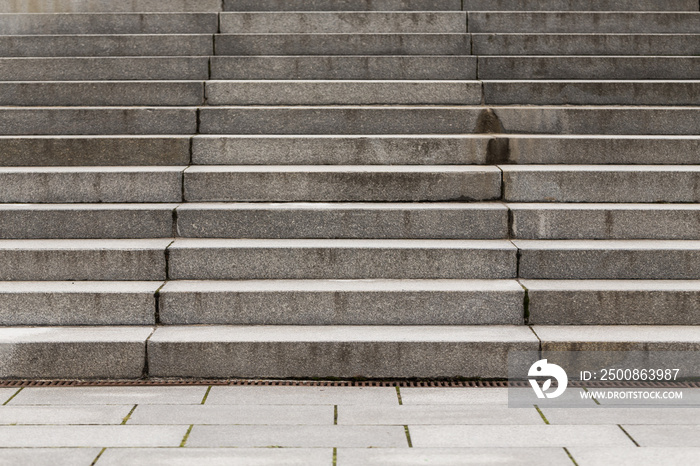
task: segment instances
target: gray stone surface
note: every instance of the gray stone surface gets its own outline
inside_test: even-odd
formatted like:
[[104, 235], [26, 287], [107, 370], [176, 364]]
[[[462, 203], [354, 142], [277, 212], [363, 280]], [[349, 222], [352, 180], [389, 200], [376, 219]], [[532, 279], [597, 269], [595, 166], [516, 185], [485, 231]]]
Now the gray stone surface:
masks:
[[[379, 64], [389, 62], [419, 65], [428, 61], [438, 64], [443, 64], [441, 71], [454, 70], [457, 66], [467, 64], [472, 71], [476, 61], [476, 57], [470, 57], [470, 36], [466, 34], [446, 33], [415, 34], [408, 33], [383, 33], [361, 34], [352, 33], [300, 34], [279, 33], [275, 34], [223, 34], [215, 36], [217, 55], [260, 56], [264, 55], [289, 56], [304, 64], [320, 67], [351, 62], [359, 63], [369, 70], [373, 61], [377, 68]], [[319, 64], [318, 60], [300, 57], [307, 55], [325, 55], [323, 64]], [[272, 57], [259, 57], [267, 60], [247, 60], [248, 63], [270, 63]], [[459, 78], [442, 77], [437, 73], [433, 73], [435, 79], [461, 79]], [[342, 60], [330, 56], [356, 55], [361, 57], [346, 57]], [[231, 64], [240, 61], [237, 56], [225, 62]], [[377, 56], [383, 56], [384, 60], [376, 60]], [[445, 55], [448, 57], [440, 57], [436, 55]], [[281, 61], [289, 63], [289, 59]], [[467, 73], [466, 69], [460, 75]]]
[[[410, 165], [453, 165], [485, 164], [490, 160], [488, 150], [491, 136], [459, 135], [420, 136], [416, 135], [362, 136], [232, 136], [198, 135], [192, 139], [192, 164], [197, 165]], [[674, 153], [676, 148], [684, 148], [682, 140], [665, 150], [664, 155]], [[697, 145], [700, 152], [700, 137], [686, 142], [686, 148], [691, 149]], [[657, 144], [652, 148], [658, 153]], [[700, 161], [699, 156], [690, 159]]]
[[0, 159], [0, 166], [118, 166], [180, 166], [189, 164], [190, 138], [182, 136], [23, 136], [0, 136], [0, 145], [2, 152]]
[[49, 326], [82, 325], [154, 325], [156, 305], [155, 300], [155, 293], [163, 282], [0, 282], [0, 325], [42, 325]]
[[[697, 34], [582, 34], [502, 33], [492, 34], [472, 34], [472, 53], [476, 55], [600, 55], [626, 55], [655, 56], [654, 61], [663, 56], [694, 56], [700, 54], [700, 47]], [[568, 58], [559, 57], [566, 62]]]
[[[505, 409], [509, 404], [509, 391], [515, 391], [517, 396], [517, 390], [527, 390], [528, 394], [532, 393], [529, 387], [521, 389], [506, 388], [417, 388], [400, 388], [402, 403], [406, 406], [440, 406], [447, 405], [456, 407], [467, 406], [473, 408], [485, 406], [492, 407], [496, 410]], [[581, 396], [582, 390], [570, 387], [563, 395], [555, 400], [548, 400], [548, 405], [560, 403], [569, 407], [574, 401], [579, 407], [583, 402]], [[588, 400], [589, 407], [594, 407], [594, 400]], [[507, 408], [509, 412], [520, 409]]]
[[43, 424], [60, 425], [119, 425], [132, 409], [132, 405], [112, 406], [5, 406], [0, 409], [0, 425], [39, 425]]
[[20, 464], [30, 464], [34, 466], [68, 466], [76, 464], [90, 464], [97, 456], [100, 452], [102, 448], [3, 448], [0, 458], [0, 465], [5, 466], [12, 466]]
[[464, 9], [468, 11], [486, 11], [490, 10], [513, 11], [521, 10], [530, 11], [542, 10], [547, 11], [674, 11], [697, 11], [697, 6], [693, 0], [668, 0], [661, 2], [657, 0], [463, 0]]
[[508, 203], [512, 218], [512, 234], [514, 238], [525, 239], [698, 239], [700, 224], [700, 206], [694, 204], [594, 204]]
[[7, 35], [46, 34], [192, 34], [213, 33], [217, 32], [218, 15], [214, 13], [126, 13], [112, 14], [108, 13], [48, 14], [31, 14], [0, 14], [0, 30]]
[[506, 201], [521, 202], [649, 203], [672, 202], [688, 203], [700, 201], [700, 166], [677, 167], [672, 165], [658, 166], [629, 165], [625, 166], [607, 165], [530, 165], [528, 166], [503, 166], [503, 196]]
[[545, 279], [655, 279], [694, 280], [700, 277], [700, 241], [688, 240], [665, 241], [661, 240], [551, 240], [516, 240], [512, 242], [520, 249], [520, 262], [519, 273], [521, 278]]
[[700, 15], [697, 11], [691, 12], [578, 12], [470, 12], [468, 18], [469, 32], [482, 32], [533, 33], [537, 32], [556, 33], [697, 33], [700, 29]]
[[700, 59], [696, 56], [657, 56], [651, 57], [637, 56], [480, 56], [478, 59], [478, 78], [484, 80], [533, 80], [538, 79], [561, 80], [588, 80], [592, 79], [607, 80], [619, 79], [626, 80], [700, 80]]
[[[483, 81], [484, 99], [486, 104], [504, 105], [515, 104], [546, 105], [666, 105], [670, 106], [697, 105], [700, 100], [700, 81], [616, 81]], [[700, 34], [697, 38], [700, 43]]]
[[535, 408], [527, 409], [512, 409], [505, 406], [483, 405], [431, 405], [417, 406], [413, 405], [401, 406], [338, 406], [338, 425], [407, 425], [412, 426], [419, 425], [540, 425], [544, 422]]
[[203, 386], [170, 386], [166, 387], [148, 386], [122, 387], [58, 387], [24, 388], [11, 402], [9, 406], [51, 405], [56, 406], [93, 405], [132, 405], [173, 404], [188, 405], [193, 404], [200, 405], [208, 387]]
[[161, 291], [160, 304], [160, 319], [163, 324], [306, 325], [441, 325], [520, 324], [523, 320], [523, 289], [514, 281], [440, 281], [383, 280], [379, 281], [290, 281], [194, 282], [182, 281], [168, 282]]
[[30, 82], [14, 83], [0, 82], [0, 105], [28, 107], [35, 106], [191, 106], [202, 105], [204, 101], [204, 83], [194, 81], [143, 82]]
[[[483, 109], [479, 107], [437, 107], [417, 106], [395, 107], [351, 106], [323, 107], [249, 107], [204, 107], [199, 110], [199, 132], [203, 134], [279, 135], [306, 134], [362, 134], [456, 134], [473, 132], [478, 126]], [[676, 114], [666, 111], [658, 111], [660, 117], [668, 116], [668, 124], [660, 125], [665, 128], [680, 118], [690, 119], [685, 125], [680, 126], [680, 130], [689, 131], [696, 126], [700, 127], [700, 117], [693, 118], [691, 114]], [[515, 129], [524, 123], [517, 120], [521, 115], [520, 111], [506, 116]], [[556, 120], [562, 111], [554, 111], [549, 120]], [[0, 109], [0, 124], [5, 116], [9, 116], [4, 109]], [[182, 121], [180, 132], [187, 132]], [[188, 115], [177, 115], [183, 121]], [[547, 132], [547, 124], [540, 132]], [[159, 132], [173, 131], [169, 128]]]
[[177, 239], [169, 249], [169, 278], [174, 279], [301, 279], [456, 278], [511, 278], [515, 277], [516, 249], [510, 242], [503, 240], [276, 240]]
[[[279, 80], [298, 79], [360, 79], [381, 80], [385, 79], [398, 80], [404, 79], [417, 80], [425, 79], [440, 80], [467, 80], [476, 78], [477, 58], [472, 56], [431, 56], [427, 55], [417, 56], [265, 56], [257, 57], [235, 56], [217, 56], [211, 58], [211, 78], [220, 80], [225, 79], [275, 79]], [[218, 39], [217, 52], [227, 54], [231, 51], [221, 44], [222, 39]], [[0, 76], [6, 75], [0, 61]], [[452, 53], [464, 53], [457, 50]], [[223, 39], [228, 36], [218, 36]]]
[[168, 134], [191, 134], [196, 132], [197, 120], [196, 109], [192, 108], [173, 107], [169, 108], [161, 107], [107, 107], [59, 108], [42, 107], [30, 108], [0, 107], [0, 134], [7, 135], [93, 135]]
[[697, 461], [699, 449], [695, 447], [648, 447], [636, 449], [604, 447], [574, 447], [569, 450], [576, 460], [579, 465], [584, 466], [602, 464], [613, 461], [618, 465], [623, 466], [652, 466], [665, 463], [674, 464], [691, 464]]
[[363, 34], [386, 33], [467, 33], [467, 14], [463, 12], [346, 12], [328, 11], [330, 12], [225, 12], [220, 14], [220, 32], [244, 34], [253, 33], [327, 33], [344, 33]]
[[38, 35], [16, 36], [0, 36], [0, 56], [9, 57], [91, 57], [104, 56], [108, 57], [125, 56], [207, 56], [213, 54], [213, 36], [209, 34], [192, 34], [182, 35], [160, 34], [126, 35], [116, 35], [104, 34], [102, 35]]
[[681, 424], [696, 425], [700, 424], [699, 409], [686, 407], [680, 408], [667, 408], [663, 409], [653, 408], [613, 408], [571, 409], [542, 407], [541, 409], [550, 423], [554, 425], [603, 425], [607, 424], [640, 425], [670, 425]]
[[[659, 425], [655, 426], [649, 425], [631, 425], [627, 424], [623, 426], [641, 447], [678, 447], [682, 448], [693, 447], [700, 447], [700, 425], [685, 426], [675, 425]], [[697, 453], [694, 458], [697, 460]]]
[[287, 448], [283, 449], [269, 448], [168, 448], [143, 449], [137, 448], [127, 449], [107, 449], [99, 460], [101, 466], [120, 466], [126, 464], [133, 466], [150, 466], [154, 464], [165, 464], [173, 466], [187, 466], [197, 463], [205, 464], [209, 466], [229, 466], [233, 464], [241, 464], [255, 466], [262, 466], [272, 464], [286, 466], [327, 466], [333, 455], [332, 448]]
[[208, 78], [208, 57], [80, 57], [78, 58], [0, 58], [0, 81], [69, 81], [92, 80], [184, 80], [200, 80]]
[[127, 280], [132, 281], [155, 280], [164, 280], [166, 273], [165, 250], [171, 239], [157, 239], [133, 240], [129, 239], [75, 240], [0, 240], [0, 262], [4, 264], [0, 272], [0, 280], [16, 281], [73, 280], [79, 281], [94, 280]]
[[543, 464], [566, 464], [569, 460], [563, 449], [559, 448], [456, 448], [431, 448], [391, 449], [387, 448], [377, 449], [354, 449], [340, 447], [337, 452], [338, 464], [352, 466], [375, 466], [396, 465], [413, 466], [424, 465], [457, 466], [485, 464], [491, 464], [528, 465], [535, 466]]
[[446, 201], [477, 201], [498, 199], [501, 194], [501, 171], [495, 167], [456, 166], [345, 166], [190, 166], [184, 173], [184, 200], [189, 202], [198, 201], [302, 202], [385, 201], [395, 202]]
[[[5, 327], [0, 329], [0, 378], [37, 378], [60, 379], [81, 378], [116, 379], [139, 378], [143, 373], [146, 356], [146, 340], [153, 330], [149, 327]], [[60, 436], [43, 435], [38, 432], [32, 434], [30, 430], [21, 429], [17, 432], [8, 432], [8, 428], [0, 427], [0, 446], [54, 446], [56, 440], [60, 441]], [[93, 444], [81, 436], [76, 438], [70, 446], [106, 446]]]
[[0, 171], [0, 202], [9, 203], [109, 203], [180, 202], [182, 198], [182, 167], [4, 167]]
[[8, 426], [0, 428], [0, 447], [52, 447], [56, 446], [65, 447], [135, 447], [142, 446], [177, 447], [186, 433], [188, 426]]
[[[286, 203], [282, 204], [236, 203], [189, 203], [179, 206], [177, 212], [177, 232], [180, 237], [221, 238], [318, 238], [359, 239], [363, 238], [400, 239], [499, 239], [507, 237], [507, 208], [499, 203]], [[0, 235], [3, 226], [0, 222]]]
[[221, 8], [221, 0], [198, 0], [194, 2], [187, 0], [132, 0], [115, 2], [111, 0], [55, 0], [49, 1], [1, 0], [0, 5], [0, 12], [15, 13], [58, 13], [101, 12], [185, 12], [189, 11], [196, 12], [218, 12]]
[[224, 11], [396, 11], [427, 10], [431, 11], [460, 10], [460, 0], [328, 0], [224, 0]]
[[38, 204], [32, 205], [14, 204], [0, 205], [0, 239], [93, 239], [108, 238], [112, 239], [127, 238], [160, 238], [173, 236], [173, 214], [176, 204]]
[[[525, 326], [330, 326], [323, 327], [305, 326], [168, 326], [158, 328], [148, 343], [149, 373], [156, 377], [261, 377], [266, 378], [315, 377], [424, 378], [447, 377], [507, 377], [506, 359], [509, 351], [536, 351], [540, 344], [534, 334]], [[201, 438], [208, 437], [200, 430]]]
[[391, 387], [348, 387], [344, 386], [336, 387], [312, 386], [213, 386], [206, 401], [206, 405], [281, 405], [285, 406], [294, 405], [393, 405], [398, 403], [396, 390]]
[[529, 303], [529, 323], [547, 325], [665, 325], [669, 324], [682, 325], [698, 325], [700, 321], [700, 284], [696, 281], [635, 280], [631, 281], [605, 280], [521, 280], [522, 285], [528, 289]]
[[[481, 83], [477, 81], [446, 81], [441, 81], [207, 81], [206, 86], [207, 104], [212, 105], [472, 105], [481, 103]], [[692, 86], [687, 90], [692, 91]]]
[[511, 106], [509, 107], [493, 107], [493, 111], [507, 133], [583, 134], [614, 135], [622, 134], [631, 135], [700, 135], [700, 114], [695, 107], [653, 107], [549, 106], [527, 107]]
[[473, 447], [488, 448], [559, 447], [588, 446], [614, 446], [635, 448], [633, 442], [616, 426], [553, 426], [543, 425], [478, 426], [414, 426], [410, 428], [413, 445], [418, 448]]
[[696, 136], [641, 136], [561, 135], [505, 135], [497, 137], [494, 146], [502, 149], [499, 153], [499, 163], [524, 164], [628, 164], [666, 164], [671, 165], [700, 164], [700, 139]]
[[297, 426], [294, 430], [281, 426], [195, 426], [192, 430], [187, 445], [191, 447], [268, 447], [272, 448], [297, 447], [329, 448], [341, 443], [353, 447], [403, 447], [407, 444], [403, 426]]
[[128, 425], [140, 424], [145, 425], [291, 425], [321, 425], [332, 426], [334, 422], [334, 410], [333, 406], [285, 405], [278, 406], [264, 405], [144, 405], [138, 407], [128, 421]]

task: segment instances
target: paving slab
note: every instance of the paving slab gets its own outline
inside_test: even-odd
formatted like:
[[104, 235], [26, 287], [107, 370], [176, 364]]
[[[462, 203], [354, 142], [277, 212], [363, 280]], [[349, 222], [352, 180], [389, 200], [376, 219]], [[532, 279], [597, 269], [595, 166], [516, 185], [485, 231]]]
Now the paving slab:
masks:
[[329, 448], [213, 448], [165, 448], [149, 449], [139, 448], [117, 449], [109, 448], [102, 455], [99, 461], [101, 466], [120, 466], [126, 464], [133, 466], [150, 466], [154, 464], [165, 464], [173, 466], [187, 466], [198, 463], [214, 466], [246, 465], [253, 466], [263, 466], [272, 464], [286, 466], [326, 466], [332, 461], [333, 450]]
[[0, 465], [5, 466], [12, 466], [20, 464], [30, 464], [34, 466], [69, 466], [79, 464], [90, 464], [97, 456], [100, 452], [102, 448], [4, 448], [0, 454]]
[[133, 405], [95, 406], [84, 406], [75, 405], [71, 406], [0, 406], [0, 425], [40, 425], [44, 424], [59, 425], [119, 425], [132, 409]]
[[85, 405], [128, 405], [132, 407], [136, 404], [143, 405], [159, 404], [172, 405], [200, 405], [208, 387], [204, 386], [179, 387], [60, 387], [24, 388], [11, 402], [8, 406], [24, 406], [39, 405], [62, 406]]
[[410, 426], [411, 439], [415, 448], [476, 447], [502, 448], [543, 447], [600, 446], [614, 446], [636, 448], [632, 442], [618, 426], [558, 426], [542, 425], [483, 426]]
[[410, 466], [425, 465], [458, 466], [474, 464], [482, 465], [489, 464], [530, 465], [534, 466], [544, 464], [565, 464], [570, 461], [563, 449], [559, 448], [422, 448], [400, 449], [392, 448], [370, 449], [357, 449], [340, 447], [337, 452], [338, 464], [356, 466], [374, 466], [401, 465]]
[[534, 407], [530, 409], [513, 409], [503, 406], [497, 406], [490, 404], [475, 405], [467, 404], [460, 405], [454, 404], [447, 405], [414, 405], [392, 406], [338, 406], [337, 425], [444, 425], [540, 425], [544, 422]]
[[[493, 407], [497, 410], [507, 406], [509, 402], [509, 388], [411, 388], [400, 388], [403, 406], [428, 406], [433, 407], [446, 405], [459, 407], [466, 405], [477, 408]], [[565, 406], [569, 406], [574, 401], [580, 404], [582, 389], [569, 388], [560, 398], [548, 400], [548, 403], [560, 403]], [[594, 403], [591, 399], [589, 402], [592, 408]], [[527, 388], [529, 394], [531, 389]]]
[[23, 447], [27, 448], [40, 447], [142, 447], [148, 446], [159, 447], [175, 447], [179, 445], [189, 426], [0, 426], [0, 447]]
[[186, 446], [193, 447], [300, 447], [327, 448], [341, 444], [353, 447], [403, 447], [407, 445], [406, 435], [403, 426], [297, 426], [293, 429], [280, 426], [194, 426]]
[[[334, 410], [331, 406], [263, 405], [217, 405], [209, 403], [209, 396], [206, 405], [144, 405], [137, 407], [128, 422], [129, 425], [274, 425], [327, 425], [332, 426], [334, 422]], [[2, 412], [0, 409], [0, 421]]]
[[302, 386], [213, 386], [206, 401], [206, 405], [279, 405], [283, 406], [302, 405], [392, 405], [398, 404], [396, 390], [391, 387], [324, 387]]
[[13, 388], [0, 388], [0, 405], [4, 404], [7, 401], [14, 395], [16, 394], [19, 389]]
[[638, 425], [624, 424], [623, 427], [629, 434], [642, 447], [678, 447], [682, 448], [689, 447], [700, 447], [700, 425]]
[[627, 448], [603, 447], [574, 447], [569, 449], [569, 451], [580, 466], [586, 466], [602, 464], [613, 462], [617, 465], [624, 466], [653, 466], [663, 464], [691, 464], [695, 462], [700, 455], [700, 448], [686, 447], [648, 447], [631, 450]]
[[586, 409], [570, 409], [541, 407], [541, 409], [550, 424], [555, 425], [635, 425], [700, 425], [700, 408], [643, 408], [639, 407], [631, 408], [614, 408], [610, 407]]

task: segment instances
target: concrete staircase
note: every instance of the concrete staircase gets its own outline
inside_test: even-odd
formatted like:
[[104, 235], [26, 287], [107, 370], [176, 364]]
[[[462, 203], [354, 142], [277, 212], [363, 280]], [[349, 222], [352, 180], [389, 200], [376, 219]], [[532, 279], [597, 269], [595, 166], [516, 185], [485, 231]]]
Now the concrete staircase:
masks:
[[581, 349], [700, 350], [700, 53], [700, 7], [695, 0], [0, 0], [0, 326], [0, 378], [285, 377], [506, 377], [507, 351]]

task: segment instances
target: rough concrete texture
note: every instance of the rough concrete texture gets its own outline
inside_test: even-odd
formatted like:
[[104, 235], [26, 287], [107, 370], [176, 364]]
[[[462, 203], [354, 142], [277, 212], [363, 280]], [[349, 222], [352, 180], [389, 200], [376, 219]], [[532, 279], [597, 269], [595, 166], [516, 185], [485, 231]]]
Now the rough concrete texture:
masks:
[[224, 11], [409, 11], [416, 10], [441, 11], [446, 10], [459, 11], [461, 7], [460, 0], [338, 0], [297, 0], [293, 1], [283, 0], [224, 0]]
[[525, 326], [436, 326], [431, 327], [331, 326], [322, 328], [310, 326], [249, 326], [193, 327], [160, 327], [148, 342], [149, 372], [155, 376], [165, 376], [254, 377], [264, 374], [268, 377], [322, 377], [331, 374], [336, 377], [432, 377], [445, 375], [479, 377], [506, 377], [506, 355], [511, 350], [528, 351], [537, 350], [539, 344], [534, 334]]
[[[153, 330], [149, 327], [6, 327], [0, 329], [0, 374], [0, 378], [100, 378], [104, 379], [137, 378], [141, 376], [144, 368], [145, 358], [146, 340]], [[4, 446], [9, 446], [9, 433], [0, 434]], [[76, 442], [76, 446], [87, 446], [82, 439]], [[25, 436], [25, 442], [34, 436]]]
[[498, 199], [501, 194], [501, 171], [494, 167], [457, 166], [195, 166], [187, 169], [184, 174], [184, 200], [189, 201], [318, 201], [322, 202], [345, 201], [467, 201]]
[[[414, 80], [428, 79], [437, 80], [467, 80], [476, 78], [477, 58], [470, 56], [270, 56], [255, 57], [237, 56], [233, 57], [217, 56], [211, 58], [211, 78], [219, 80], [232, 79], [240, 80], [251, 79], [273, 79], [278, 80], [301, 79], [361, 79], [380, 80], [384, 79], [399, 80], [405, 79]], [[226, 47], [217, 42], [217, 50], [223, 53], [228, 53]], [[465, 52], [458, 49], [451, 54], [463, 55]], [[228, 36], [218, 36], [224, 38]]]
[[218, 12], [221, 8], [221, 0], [200, 0], [193, 2], [186, 0], [124, 0], [117, 2], [110, 0], [55, 0], [49, 1], [3, 0], [0, 4], [0, 12], [13, 13], [69, 13], [94, 12]]
[[489, 10], [500, 11], [515, 11], [519, 10], [532, 11], [540, 10], [547, 11], [674, 11], [698, 11], [694, 0], [668, 0], [661, 2], [654, 0], [464, 0], [463, 4], [465, 11], [485, 11]]
[[265, 325], [441, 325], [522, 324], [524, 290], [514, 281], [455, 280], [423, 281], [417, 280], [301, 281], [284, 280], [280, 281], [251, 281], [229, 282], [207, 281], [171, 281], [161, 290], [160, 307], [160, 322], [175, 325], [202, 324]]
[[[177, 236], [196, 238], [273, 238], [404, 239], [501, 239], [507, 236], [508, 213], [505, 205], [494, 203], [299, 203], [270, 204], [248, 203], [186, 203], [177, 209]], [[0, 222], [0, 235], [3, 230]]]
[[177, 239], [169, 249], [170, 279], [361, 279], [384, 278], [511, 278], [515, 277], [516, 249], [509, 241], [501, 240], [258, 240]]

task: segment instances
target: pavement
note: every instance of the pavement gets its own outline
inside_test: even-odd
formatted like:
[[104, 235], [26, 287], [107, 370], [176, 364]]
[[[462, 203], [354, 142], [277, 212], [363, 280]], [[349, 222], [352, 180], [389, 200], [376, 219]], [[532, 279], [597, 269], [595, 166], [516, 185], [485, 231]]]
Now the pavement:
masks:
[[188, 465], [192, 464], [221, 465], [494, 465], [631, 465], [700, 464], [700, 408], [686, 407], [661, 408], [601, 407], [592, 402], [587, 408], [543, 407], [509, 408], [507, 388], [421, 388], [290, 386], [200, 386], [68, 387], [0, 388], [0, 465]]

